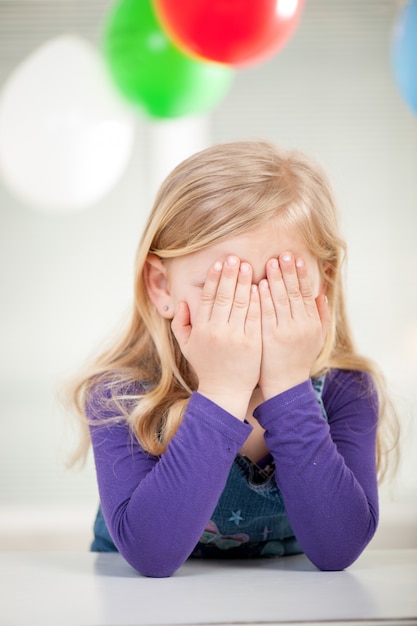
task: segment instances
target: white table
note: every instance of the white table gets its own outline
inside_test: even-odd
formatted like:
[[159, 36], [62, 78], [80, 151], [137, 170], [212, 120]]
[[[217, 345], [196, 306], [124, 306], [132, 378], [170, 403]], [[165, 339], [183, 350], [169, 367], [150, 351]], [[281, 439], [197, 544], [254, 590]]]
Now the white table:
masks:
[[402, 626], [417, 624], [417, 550], [367, 550], [352, 567], [343, 572], [319, 572], [302, 556], [236, 562], [188, 561], [172, 578], [152, 579], [140, 576], [117, 554], [67, 553], [0, 553], [0, 625], [5, 626], [89, 626], [232, 624], [327, 624]]

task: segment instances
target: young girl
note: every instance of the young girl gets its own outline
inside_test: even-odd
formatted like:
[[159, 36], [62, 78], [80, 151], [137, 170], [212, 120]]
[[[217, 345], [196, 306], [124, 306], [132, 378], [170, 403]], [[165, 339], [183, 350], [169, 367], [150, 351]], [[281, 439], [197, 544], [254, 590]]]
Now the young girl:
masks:
[[304, 552], [320, 570], [345, 569], [359, 556], [374, 535], [378, 521], [377, 471], [386, 472], [385, 443], [389, 434], [384, 387], [371, 362], [356, 353], [346, 317], [341, 275], [345, 245], [339, 235], [332, 192], [321, 169], [301, 154], [280, 151], [265, 142], [239, 142], [211, 147], [182, 162], [163, 182], [139, 245], [136, 263], [133, 312], [126, 332], [95, 362], [76, 387], [75, 400], [84, 424], [84, 452], [92, 439], [101, 503], [95, 525], [94, 551], [117, 551], [144, 576], [168, 577], [190, 557], [241, 557], [283, 555]]

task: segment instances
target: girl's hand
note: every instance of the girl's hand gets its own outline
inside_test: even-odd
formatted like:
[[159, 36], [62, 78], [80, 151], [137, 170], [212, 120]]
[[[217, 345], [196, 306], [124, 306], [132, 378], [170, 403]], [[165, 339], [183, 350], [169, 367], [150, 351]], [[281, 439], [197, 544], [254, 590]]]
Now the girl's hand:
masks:
[[240, 419], [244, 420], [252, 392], [259, 380], [261, 357], [261, 318], [258, 288], [252, 284], [252, 268], [248, 263], [242, 262], [235, 256], [229, 256], [224, 263], [216, 262], [209, 271], [192, 326], [188, 305], [184, 302], [180, 303], [172, 323], [172, 329], [183, 354], [195, 371], [199, 381], [198, 391]]
[[330, 321], [330, 315], [325, 296], [321, 294], [315, 299], [312, 289], [306, 265], [301, 258], [296, 258], [286, 251], [277, 259], [269, 259], [266, 268], [266, 277], [259, 283], [262, 323], [262, 358], [260, 379], [259, 384], [265, 400], [278, 394], [308, 379], [314, 362], [321, 351]]

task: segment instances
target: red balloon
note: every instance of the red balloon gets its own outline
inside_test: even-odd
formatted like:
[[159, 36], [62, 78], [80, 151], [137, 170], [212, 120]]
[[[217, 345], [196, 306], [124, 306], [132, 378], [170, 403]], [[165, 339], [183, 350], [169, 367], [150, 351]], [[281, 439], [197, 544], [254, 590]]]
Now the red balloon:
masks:
[[304, 0], [153, 0], [155, 11], [163, 29], [176, 46], [188, 55], [232, 65], [249, 65], [266, 59], [278, 51], [288, 42], [297, 26]]

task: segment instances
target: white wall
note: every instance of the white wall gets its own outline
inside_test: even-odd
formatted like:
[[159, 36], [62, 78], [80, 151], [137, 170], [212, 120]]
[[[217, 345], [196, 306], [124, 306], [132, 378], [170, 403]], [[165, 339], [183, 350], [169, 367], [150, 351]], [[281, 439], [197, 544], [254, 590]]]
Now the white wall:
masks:
[[[135, 152], [123, 179], [101, 204], [74, 215], [50, 215], [35, 211], [16, 200], [0, 182], [1, 388], [0, 487], [0, 547], [29, 546], [28, 537], [51, 547], [87, 546], [97, 495], [91, 459], [83, 473], [66, 471], [63, 462], [74, 436], [54, 396], [59, 385], [119, 321], [129, 305], [134, 251], [157, 179], [168, 162], [179, 158], [173, 137], [182, 137], [184, 152], [199, 147], [194, 140], [187, 140], [187, 128], [197, 128], [198, 144], [259, 137], [285, 146], [300, 148], [318, 158], [331, 174], [341, 209], [343, 230], [349, 244], [348, 287], [349, 308], [358, 347], [380, 363], [389, 381], [403, 421], [402, 465], [394, 487], [382, 489], [382, 523], [374, 545], [417, 545], [417, 457], [416, 452], [417, 380], [417, 118], [411, 114], [397, 91], [389, 62], [390, 32], [399, 6], [390, 0], [307, 0], [301, 25], [289, 46], [266, 64], [239, 71], [230, 93], [207, 120], [188, 120], [166, 126], [138, 117]], [[100, 24], [110, 2], [26, 2], [0, 3], [0, 86], [15, 64], [45, 39], [68, 30], [96, 40]]]

